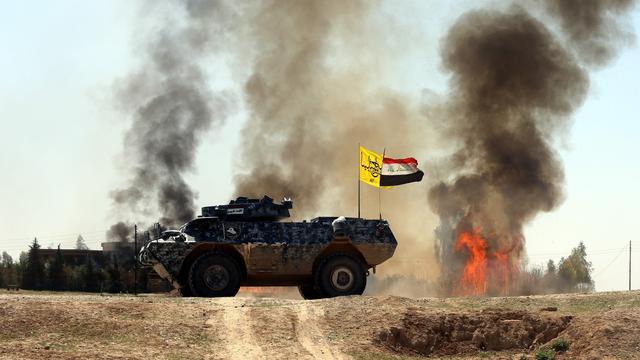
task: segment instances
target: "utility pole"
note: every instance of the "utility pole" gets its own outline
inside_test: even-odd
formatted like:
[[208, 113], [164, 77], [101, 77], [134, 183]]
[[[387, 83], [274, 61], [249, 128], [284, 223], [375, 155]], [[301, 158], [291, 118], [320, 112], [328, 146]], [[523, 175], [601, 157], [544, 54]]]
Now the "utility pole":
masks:
[[137, 224], [134, 224], [134, 275], [134, 295], [137, 295], [137, 276], [138, 271], [137, 250]]
[[629, 241], [629, 283], [628, 288], [630, 292], [631, 290], [631, 241]]

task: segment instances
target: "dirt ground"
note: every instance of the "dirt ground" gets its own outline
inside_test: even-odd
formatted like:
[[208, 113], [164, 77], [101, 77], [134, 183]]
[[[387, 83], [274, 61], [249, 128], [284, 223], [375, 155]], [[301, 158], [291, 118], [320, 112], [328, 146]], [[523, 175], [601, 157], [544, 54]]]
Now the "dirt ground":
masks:
[[206, 299], [151, 295], [133, 296], [38, 292], [14, 292], [0, 291], [0, 359], [138, 359], [143, 358], [176, 359], [367, 359], [464, 358], [533, 359], [540, 347], [558, 338], [568, 340], [569, 350], [556, 355], [557, 359], [640, 359], [640, 291], [590, 294], [491, 298], [430, 298], [412, 299], [392, 296], [374, 297], [365, 296], [307, 301], [288, 298], [281, 293], [279, 298], [254, 296], [246, 293], [236, 298]]

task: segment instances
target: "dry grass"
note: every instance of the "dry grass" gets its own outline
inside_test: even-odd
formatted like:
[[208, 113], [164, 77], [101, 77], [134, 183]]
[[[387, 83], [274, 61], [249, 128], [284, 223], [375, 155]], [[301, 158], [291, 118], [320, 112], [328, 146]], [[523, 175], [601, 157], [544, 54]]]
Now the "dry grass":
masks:
[[[157, 358], [161, 359], [238, 358], [297, 358], [414, 359], [421, 356], [410, 350], [389, 349], [378, 341], [379, 334], [401, 324], [406, 313], [421, 313], [421, 319], [435, 320], [445, 314], [476, 314], [485, 309], [509, 309], [539, 314], [542, 307], [557, 307], [557, 315], [573, 315], [571, 323], [560, 335], [571, 343], [569, 350], [557, 358], [598, 358], [604, 356], [619, 358], [634, 358], [640, 354], [640, 292], [490, 298], [412, 299], [391, 296], [379, 297], [355, 297], [309, 301], [269, 298], [200, 299], [159, 296], [94, 295], [73, 293], [31, 292], [0, 292], [0, 359], [26, 358], [71, 359], [122, 359]], [[532, 359], [535, 349], [481, 352], [477, 349], [449, 356], [453, 358], [518, 358], [523, 352]]]

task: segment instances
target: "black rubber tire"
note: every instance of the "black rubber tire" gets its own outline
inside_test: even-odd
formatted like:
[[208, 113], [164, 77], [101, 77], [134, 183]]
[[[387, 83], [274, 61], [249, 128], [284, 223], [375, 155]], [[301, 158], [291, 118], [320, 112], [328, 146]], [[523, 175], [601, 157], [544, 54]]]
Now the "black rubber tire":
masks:
[[[318, 266], [314, 275], [319, 292], [322, 297], [331, 297], [355, 295], [362, 295], [366, 287], [366, 270], [360, 260], [348, 254], [342, 253], [336, 253], [323, 259]], [[334, 283], [340, 284], [340, 276], [346, 274], [346, 279], [352, 279], [352, 283], [343, 284], [346, 288], [339, 288]], [[331, 279], [334, 276], [338, 278], [337, 282]]]
[[[189, 274], [189, 286], [195, 296], [206, 297], [233, 297], [238, 293], [242, 277], [240, 267], [232, 257], [223, 252], [213, 251], [201, 255], [192, 265]], [[206, 272], [215, 265], [218, 276], [222, 270], [224, 280], [219, 280], [219, 277], [213, 276], [213, 281], [210, 274], [208, 282]], [[209, 284], [217, 279], [222, 288], [212, 288]]]
[[298, 288], [299, 292], [303, 299], [308, 300], [314, 300], [323, 298], [322, 294], [317, 290], [313, 284], [303, 284], [298, 286]]

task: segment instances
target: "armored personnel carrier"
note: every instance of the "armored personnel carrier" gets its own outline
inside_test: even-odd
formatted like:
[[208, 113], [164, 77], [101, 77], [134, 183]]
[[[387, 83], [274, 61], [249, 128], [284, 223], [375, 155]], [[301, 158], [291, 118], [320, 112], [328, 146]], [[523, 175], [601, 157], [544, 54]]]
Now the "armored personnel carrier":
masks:
[[216, 297], [235, 296], [241, 286], [297, 286], [304, 299], [314, 299], [347, 295], [360, 295], [364, 291], [369, 270], [391, 258], [398, 244], [386, 220], [337, 217], [320, 217], [300, 222], [281, 221], [290, 216], [291, 200], [285, 199], [279, 204], [265, 195], [261, 200], [239, 197], [228, 204], [202, 208], [202, 215], [184, 225], [178, 230], [164, 231], [158, 239], [149, 242], [140, 250], [139, 259], [143, 265], [150, 266], [162, 277], [170, 282], [184, 296]]

